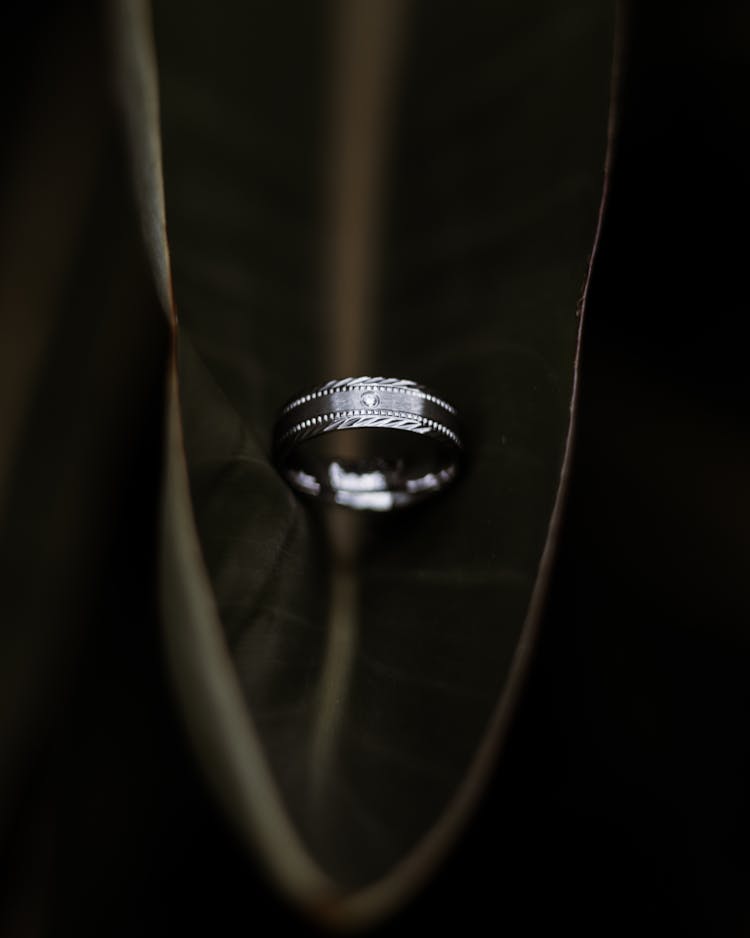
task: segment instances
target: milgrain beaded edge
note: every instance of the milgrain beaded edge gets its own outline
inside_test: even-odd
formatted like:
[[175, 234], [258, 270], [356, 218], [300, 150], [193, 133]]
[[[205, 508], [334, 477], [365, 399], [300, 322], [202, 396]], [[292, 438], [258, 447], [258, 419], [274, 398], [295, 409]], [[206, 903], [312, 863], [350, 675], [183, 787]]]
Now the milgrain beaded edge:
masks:
[[457, 411], [452, 405], [413, 382], [397, 379], [365, 378], [345, 379], [341, 382], [332, 382], [306, 394], [298, 397], [286, 404], [280, 414], [285, 415], [297, 407], [309, 402], [335, 393], [379, 391], [384, 389], [418, 397], [440, 406], [451, 414], [456, 416]]
[[294, 435], [309, 436], [309, 432], [321, 428], [320, 432], [327, 432], [333, 429], [341, 429], [336, 425], [341, 422], [346, 422], [348, 427], [373, 426], [372, 419], [378, 420], [374, 427], [398, 429], [399, 421], [417, 425], [426, 431], [432, 430], [443, 434], [458, 447], [462, 448], [461, 440], [456, 433], [438, 421], [408, 412], [378, 409], [352, 409], [350, 410], [333, 412], [308, 418], [295, 424], [286, 430], [277, 440], [277, 446], [281, 445], [290, 437]]

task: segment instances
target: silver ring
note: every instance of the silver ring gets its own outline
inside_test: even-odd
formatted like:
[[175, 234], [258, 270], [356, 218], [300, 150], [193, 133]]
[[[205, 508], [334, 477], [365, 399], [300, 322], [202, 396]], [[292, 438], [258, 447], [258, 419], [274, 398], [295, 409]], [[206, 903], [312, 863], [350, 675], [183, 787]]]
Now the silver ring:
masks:
[[[273, 460], [280, 473], [296, 491], [357, 510], [387, 511], [408, 506], [442, 490], [454, 480], [458, 472], [463, 445], [460, 425], [455, 407], [427, 388], [413, 381], [394, 378], [357, 377], [331, 381], [292, 399], [283, 407], [275, 424], [273, 436]], [[359, 439], [332, 440], [328, 435], [341, 430], [407, 431], [409, 438], [402, 433], [360, 435]], [[329, 444], [339, 442], [339, 453], [332, 452]]]

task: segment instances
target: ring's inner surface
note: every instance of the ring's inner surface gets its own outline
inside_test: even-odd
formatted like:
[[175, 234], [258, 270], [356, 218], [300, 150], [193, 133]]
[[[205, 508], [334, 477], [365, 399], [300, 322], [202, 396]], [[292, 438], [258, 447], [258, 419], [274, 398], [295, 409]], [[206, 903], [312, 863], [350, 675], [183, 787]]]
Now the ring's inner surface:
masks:
[[289, 482], [298, 490], [352, 508], [386, 511], [412, 503], [446, 486], [457, 474], [457, 451], [433, 439], [406, 431], [356, 428], [341, 432], [325, 434], [300, 444], [289, 458], [283, 470]]

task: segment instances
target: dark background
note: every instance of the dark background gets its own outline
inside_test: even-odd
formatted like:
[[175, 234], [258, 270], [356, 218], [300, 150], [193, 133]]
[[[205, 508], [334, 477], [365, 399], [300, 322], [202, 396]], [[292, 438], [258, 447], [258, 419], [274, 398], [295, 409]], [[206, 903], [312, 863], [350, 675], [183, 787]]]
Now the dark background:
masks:
[[[560, 556], [528, 687], [494, 780], [470, 828], [429, 888], [384, 931], [392, 934], [439, 924], [471, 934], [484, 929], [518, 935], [569, 928], [579, 934], [750, 935], [750, 741], [750, 624], [748, 592], [750, 440], [745, 332], [748, 209], [747, 76], [750, 24], [741, 4], [724, 3], [634, 3], [628, 9], [619, 128], [609, 202], [585, 326], [576, 456]], [[4, 663], [43, 662], [31, 675], [45, 693], [36, 697], [2, 795], [0, 929], [3, 935], [175, 933], [198, 926], [216, 934], [299, 923], [270, 894], [206, 790], [183, 738], [162, 670], [154, 590], [157, 479], [153, 470], [160, 460], [160, 364], [166, 336], [152, 308], [124, 334], [80, 323], [85, 347], [57, 323], [51, 364], [69, 342], [68, 370], [48, 370], [34, 407], [53, 407], [51, 439], [24, 435], [20, 465], [45, 465], [36, 482], [38, 520], [23, 504], [5, 512], [2, 544], [4, 613], [23, 611], [29, 626], [19, 639], [3, 624]], [[69, 29], [71, 57], [87, 28], [86, 6], [72, 25], [50, 4], [24, 6], [5, 31], [1, 63], [8, 134], [0, 151], [2, 179], [13, 179], [14, 139], [24, 137], [44, 86], [52, 36]], [[66, 408], [93, 405], [69, 378], [94, 356], [139, 346], [150, 329], [154, 359], [143, 360], [125, 402], [112, 393], [92, 416], [89, 448], [66, 441]], [[89, 459], [116, 408], [128, 418], [110, 440], [110, 487], [102, 492], [77, 565], [65, 556], [63, 532], [87, 497], [72, 484], [79, 461]], [[97, 267], [102, 283], [115, 263], [126, 263], [131, 289], [147, 291], [142, 258], [130, 254], [116, 232], [102, 239], [102, 219], [118, 214], [133, 228], [132, 210], [111, 179], [124, 178], [121, 152], [114, 146], [99, 184], [111, 194], [89, 237], [104, 241]], [[11, 697], [6, 680], [6, 725], [33, 695]], [[64, 310], [85, 308], [73, 281], [65, 287]], [[49, 582], [53, 568], [73, 586], [57, 595]], [[94, 377], [115, 388], [115, 372]], [[35, 532], [43, 530], [48, 549], [40, 550]], [[95, 104], [107, 90], [90, 87]]]

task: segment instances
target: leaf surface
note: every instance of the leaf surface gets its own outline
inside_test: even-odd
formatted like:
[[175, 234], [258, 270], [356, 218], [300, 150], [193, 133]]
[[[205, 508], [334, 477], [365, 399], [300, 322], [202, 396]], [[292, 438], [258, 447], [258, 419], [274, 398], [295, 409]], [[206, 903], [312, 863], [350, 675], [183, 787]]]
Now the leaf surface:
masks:
[[[164, 500], [164, 610], [172, 668], [197, 748], [232, 814], [281, 888], [320, 916], [367, 922], [393, 908], [428, 872], [457, 834], [489, 771], [522, 682], [552, 556], [569, 450], [581, 305], [602, 196], [614, 27], [611, 7], [597, 3], [449, 4], [264, 5], [224, 2], [198, 8], [166, 0], [154, 7], [152, 50], [147, 16], [125, 12], [121, 28], [125, 83], [146, 222], [155, 270], [170, 314], [178, 313]], [[356, 373], [402, 376], [430, 384], [456, 404], [466, 424], [470, 455], [464, 476], [451, 492], [403, 513], [375, 518], [322, 509], [294, 497], [269, 462], [270, 434], [277, 409], [295, 391]]]

